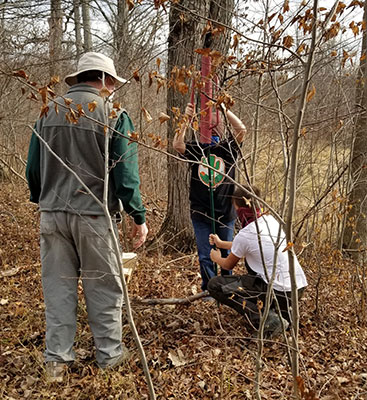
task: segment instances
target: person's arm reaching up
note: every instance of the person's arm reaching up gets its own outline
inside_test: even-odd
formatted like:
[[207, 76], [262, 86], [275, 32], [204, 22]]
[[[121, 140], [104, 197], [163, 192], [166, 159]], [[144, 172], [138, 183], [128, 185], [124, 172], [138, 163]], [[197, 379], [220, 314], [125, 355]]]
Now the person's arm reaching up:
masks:
[[186, 131], [193, 117], [194, 113], [194, 105], [190, 103], [188, 103], [185, 110], [185, 120], [183, 123], [182, 127], [176, 131], [173, 141], [173, 148], [178, 152], [181, 154], [184, 154], [186, 149], [185, 138]]
[[244, 124], [232, 111], [225, 109], [224, 108], [225, 115], [226, 113], [227, 118], [233, 129], [234, 133], [234, 135], [238, 143], [242, 143], [244, 136], [247, 132], [246, 126]]

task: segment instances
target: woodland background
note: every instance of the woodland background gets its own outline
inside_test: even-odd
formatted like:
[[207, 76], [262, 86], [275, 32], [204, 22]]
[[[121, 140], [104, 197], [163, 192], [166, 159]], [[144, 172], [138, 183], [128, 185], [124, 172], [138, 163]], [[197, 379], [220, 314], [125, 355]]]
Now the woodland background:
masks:
[[[67, 89], [62, 77], [75, 70], [77, 58], [85, 51], [100, 51], [114, 58], [119, 73], [130, 81], [119, 89], [115, 97], [129, 113], [135, 125], [133, 139], [139, 141], [141, 186], [150, 231], [148, 244], [138, 252], [138, 265], [129, 284], [135, 323], [146, 354], [156, 397], [162, 399], [290, 399], [296, 384], [301, 399], [367, 399], [367, 357], [365, 254], [367, 238], [366, 215], [366, 54], [366, 4], [362, 1], [179, 0], [103, 1], [81, 0], [21, 1], [0, 1], [0, 221], [0, 311], [0, 399], [148, 399], [146, 381], [127, 320], [124, 326], [124, 341], [134, 354], [131, 363], [115, 372], [104, 373], [94, 366], [93, 346], [82, 295], [76, 346], [78, 359], [64, 384], [49, 385], [45, 382], [43, 361], [44, 333], [43, 304], [40, 277], [38, 214], [36, 205], [30, 203], [24, 174], [31, 129], [45, 103], [43, 98], [46, 88], [63, 95]], [[294, 346], [282, 339], [262, 343], [248, 334], [239, 316], [225, 308], [200, 300], [178, 304], [150, 304], [140, 299], [184, 299], [200, 291], [199, 268], [189, 216], [187, 165], [171, 156], [173, 135], [179, 124], [194, 85], [197, 99], [200, 87], [200, 56], [209, 52], [213, 61], [213, 75], [218, 76], [219, 86], [212, 100], [214, 105], [224, 103], [240, 116], [248, 128], [237, 170], [237, 181], [254, 183], [262, 189], [268, 207], [283, 219], [290, 247], [298, 254], [310, 284], [300, 304], [300, 330]], [[126, 232], [129, 222], [127, 218], [120, 230], [124, 249], [132, 250]], [[299, 349], [296, 360], [288, 355], [291, 347]], [[54, 76], [60, 76], [60, 82], [55, 84]]]

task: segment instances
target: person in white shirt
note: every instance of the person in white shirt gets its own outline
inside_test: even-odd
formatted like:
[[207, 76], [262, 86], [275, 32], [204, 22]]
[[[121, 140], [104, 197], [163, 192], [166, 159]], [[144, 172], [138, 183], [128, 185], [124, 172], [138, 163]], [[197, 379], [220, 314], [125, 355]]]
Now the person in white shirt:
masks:
[[[221, 303], [225, 304], [245, 316], [251, 330], [257, 330], [259, 326], [261, 310], [265, 304], [266, 294], [269, 282], [273, 282], [274, 294], [278, 301], [281, 313], [280, 318], [276, 311], [276, 304], [274, 298], [270, 306], [270, 311], [264, 329], [264, 337], [273, 338], [283, 331], [283, 327], [287, 329], [291, 321], [291, 283], [289, 269], [288, 254], [284, 250], [287, 245], [285, 234], [277, 220], [272, 216], [263, 212], [256, 207], [252, 196], [247, 192], [252, 192], [259, 198], [260, 192], [258, 188], [245, 186], [245, 190], [239, 187], [235, 189], [232, 199], [235, 208], [242, 225], [241, 229], [232, 242], [221, 241], [218, 236], [211, 234], [208, 241], [218, 249], [211, 249], [211, 260], [226, 270], [232, 270], [241, 258], [245, 258], [245, 262], [248, 273], [243, 275], [218, 276], [211, 279], [208, 284], [208, 290], [211, 296]], [[306, 277], [295, 255], [295, 263], [296, 281], [299, 299], [307, 285]], [[225, 259], [219, 249], [229, 249], [230, 253]]]

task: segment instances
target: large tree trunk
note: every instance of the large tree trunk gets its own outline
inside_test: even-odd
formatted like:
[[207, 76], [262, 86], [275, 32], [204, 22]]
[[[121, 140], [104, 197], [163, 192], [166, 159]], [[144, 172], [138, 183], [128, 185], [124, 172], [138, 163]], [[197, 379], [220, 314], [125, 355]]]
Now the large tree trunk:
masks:
[[130, 52], [131, 44], [129, 39], [128, 28], [129, 11], [126, 1], [119, 1], [117, 5], [117, 15], [114, 36], [115, 59], [116, 65], [119, 65], [119, 70], [125, 73], [128, 68], [130, 64], [130, 60], [131, 50]]
[[81, 55], [83, 46], [82, 42], [81, 29], [80, 8], [80, 0], [74, 0], [74, 15], [75, 35], [75, 40], [76, 54], [76, 58], [78, 61]]
[[84, 48], [85, 52], [93, 51], [92, 50], [92, 37], [91, 33], [90, 16], [90, 11], [89, 0], [82, 0], [82, 13], [83, 23], [84, 43]]
[[[184, 66], [188, 67], [193, 64], [197, 66], [199, 60], [194, 50], [204, 46], [202, 31], [207, 22], [194, 17], [200, 15], [207, 16], [213, 20], [219, 21], [229, 25], [234, 5], [233, 0], [225, 0], [218, 6], [217, 2], [210, 0], [198, 2], [194, 0], [183, 0], [178, 5], [172, 4], [169, 17], [168, 66], [169, 71], [174, 67], [182, 68]], [[166, 218], [157, 237], [164, 246], [173, 250], [192, 251], [195, 242], [190, 217], [189, 200], [190, 170], [187, 164], [168, 157], [168, 201]], [[173, 152], [172, 143], [176, 127], [173, 121], [172, 107], [179, 107], [183, 113], [189, 99], [189, 95], [184, 96], [177, 91], [173, 87], [169, 87], [167, 93], [167, 113], [171, 116], [168, 127], [169, 152]], [[228, 50], [229, 41], [226, 33], [210, 41], [210, 46], [224, 53]], [[196, 10], [192, 14], [186, 10]]]
[[50, 70], [50, 76], [58, 76], [60, 73], [60, 64], [57, 59], [60, 58], [61, 53], [62, 35], [62, 15], [61, 0], [51, 0], [51, 15], [49, 21], [49, 30], [50, 34], [49, 43]]
[[[367, 129], [367, 116], [366, 112], [367, 102], [367, 87], [366, 83], [367, 69], [366, 55], [367, 51], [367, 31], [365, 30], [363, 34], [362, 47], [361, 53], [365, 57], [361, 57], [359, 75], [357, 82], [356, 95], [357, 111], [358, 113], [355, 128], [355, 137], [352, 155], [351, 170], [351, 189], [350, 200], [352, 207], [347, 217], [347, 222], [344, 237], [344, 249], [349, 250], [354, 259], [362, 261], [365, 257], [365, 250], [367, 247], [367, 187], [366, 183], [367, 177], [367, 139], [366, 135]], [[367, 19], [367, 2], [364, 3], [364, 15], [363, 20]]]

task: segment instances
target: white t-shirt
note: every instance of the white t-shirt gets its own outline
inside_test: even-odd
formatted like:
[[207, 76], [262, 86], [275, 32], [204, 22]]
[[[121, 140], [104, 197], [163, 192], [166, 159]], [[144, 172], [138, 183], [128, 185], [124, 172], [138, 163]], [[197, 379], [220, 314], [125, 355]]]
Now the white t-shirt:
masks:
[[[288, 252], [282, 252], [287, 244], [285, 234], [282, 229], [279, 233], [280, 225], [272, 215], [263, 215], [257, 219], [265, 265], [269, 279], [271, 279], [276, 252], [276, 271], [273, 283], [273, 289], [280, 291], [291, 291], [291, 284], [289, 271]], [[252, 222], [243, 228], [234, 238], [231, 250], [232, 254], [239, 258], [245, 258], [251, 269], [267, 283], [268, 283], [265, 273], [259, 245], [256, 223]], [[295, 255], [295, 266], [297, 289], [307, 286], [307, 281], [304, 273]], [[276, 247], [278, 236], [280, 236], [277, 253]]]

